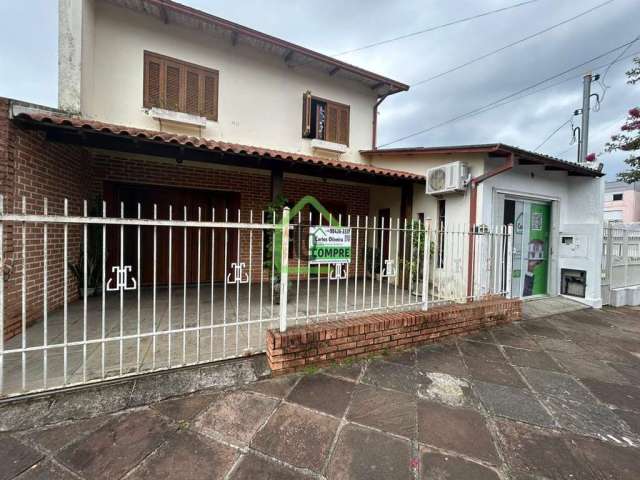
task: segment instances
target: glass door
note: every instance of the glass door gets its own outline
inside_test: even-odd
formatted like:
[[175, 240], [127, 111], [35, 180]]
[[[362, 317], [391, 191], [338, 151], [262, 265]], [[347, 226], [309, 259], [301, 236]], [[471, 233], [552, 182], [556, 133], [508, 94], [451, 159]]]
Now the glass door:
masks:
[[512, 295], [525, 297], [547, 294], [550, 231], [551, 217], [551, 207], [549, 203], [545, 203], [522, 200], [505, 199], [504, 220], [505, 224], [514, 224], [512, 260], [513, 264], [512, 275]]

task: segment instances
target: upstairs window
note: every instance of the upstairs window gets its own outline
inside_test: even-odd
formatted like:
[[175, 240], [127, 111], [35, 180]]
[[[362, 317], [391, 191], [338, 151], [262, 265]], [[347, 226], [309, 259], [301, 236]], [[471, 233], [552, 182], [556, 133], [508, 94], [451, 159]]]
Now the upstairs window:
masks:
[[306, 92], [303, 96], [303, 130], [302, 134], [303, 138], [312, 138], [345, 145], [349, 146], [349, 126], [350, 106], [319, 98], [312, 96], [310, 92]]
[[219, 74], [217, 70], [210, 69], [157, 54], [144, 51], [144, 99], [143, 104], [145, 108], [156, 107], [201, 116], [214, 121], [218, 120], [218, 84]]
[[615, 201], [619, 201], [623, 200], [623, 195], [622, 193], [612, 194], [612, 200]]

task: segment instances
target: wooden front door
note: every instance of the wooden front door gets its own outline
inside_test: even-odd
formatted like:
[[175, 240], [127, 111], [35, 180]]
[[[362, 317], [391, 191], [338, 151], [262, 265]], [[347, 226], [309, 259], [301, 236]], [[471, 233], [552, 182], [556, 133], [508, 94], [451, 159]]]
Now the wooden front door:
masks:
[[[235, 221], [239, 202], [239, 195], [232, 192], [224, 192], [143, 185], [119, 184], [105, 184], [105, 197], [109, 207], [108, 216], [120, 216], [120, 202], [124, 202], [124, 218], [136, 218], [139, 202], [143, 219], [152, 219], [154, 214], [154, 204], [157, 205], [157, 219], [169, 220], [169, 207], [172, 206], [172, 220], [184, 220], [186, 211], [186, 220], [197, 221], [199, 207], [202, 221], [211, 221], [215, 208], [215, 221], [224, 221], [225, 209], [229, 209], [229, 221]], [[182, 284], [186, 267], [186, 283], [193, 284], [198, 281], [198, 227], [172, 227], [170, 242], [169, 227], [156, 227], [156, 285]], [[212, 256], [213, 260], [213, 281], [223, 281], [229, 265], [236, 254], [236, 231], [228, 229], [227, 266], [224, 265], [224, 231], [220, 229], [202, 228], [200, 232], [200, 283], [210, 283], [212, 276]], [[124, 227], [124, 265], [131, 265], [135, 276], [141, 285], [152, 285], [154, 260], [153, 251], [154, 227], [144, 225], [140, 230], [140, 273], [137, 267], [137, 227]], [[107, 271], [111, 272], [111, 266], [120, 264], [120, 231], [118, 226], [108, 227], [107, 246]], [[169, 279], [169, 252], [171, 242], [171, 274]]]

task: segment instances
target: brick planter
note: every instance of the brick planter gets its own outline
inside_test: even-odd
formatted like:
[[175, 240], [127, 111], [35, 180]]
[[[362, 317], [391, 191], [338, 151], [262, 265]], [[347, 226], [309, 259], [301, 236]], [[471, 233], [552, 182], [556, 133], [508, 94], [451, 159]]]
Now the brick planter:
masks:
[[497, 325], [505, 324], [521, 319], [522, 303], [521, 299], [507, 299], [499, 297], [465, 304], [459, 304], [433, 308], [427, 311], [416, 311], [385, 313], [309, 325], [291, 327], [284, 333], [270, 329], [267, 334], [267, 357], [273, 374], [289, 373], [311, 365], [318, 365], [351, 357], [360, 357], [432, 342], [453, 335], [465, 335]]

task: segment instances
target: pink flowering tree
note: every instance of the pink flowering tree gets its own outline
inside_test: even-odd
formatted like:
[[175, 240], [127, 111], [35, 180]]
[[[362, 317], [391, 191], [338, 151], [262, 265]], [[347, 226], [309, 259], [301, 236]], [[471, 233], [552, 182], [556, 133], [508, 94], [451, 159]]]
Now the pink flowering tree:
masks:
[[[619, 151], [629, 152], [629, 156], [624, 160], [627, 166], [626, 170], [618, 174], [618, 179], [628, 183], [632, 183], [640, 180], [640, 107], [635, 107], [630, 109], [624, 123], [620, 129], [620, 133], [612, 136], [610, 141], [606, 144], [605, 148], [606, 152]], [[632, 69], [626, 72], [628, 78], [627, 84], [634, 85], [640, 82], [640, 56], [633, 59], [634, 63]]]

